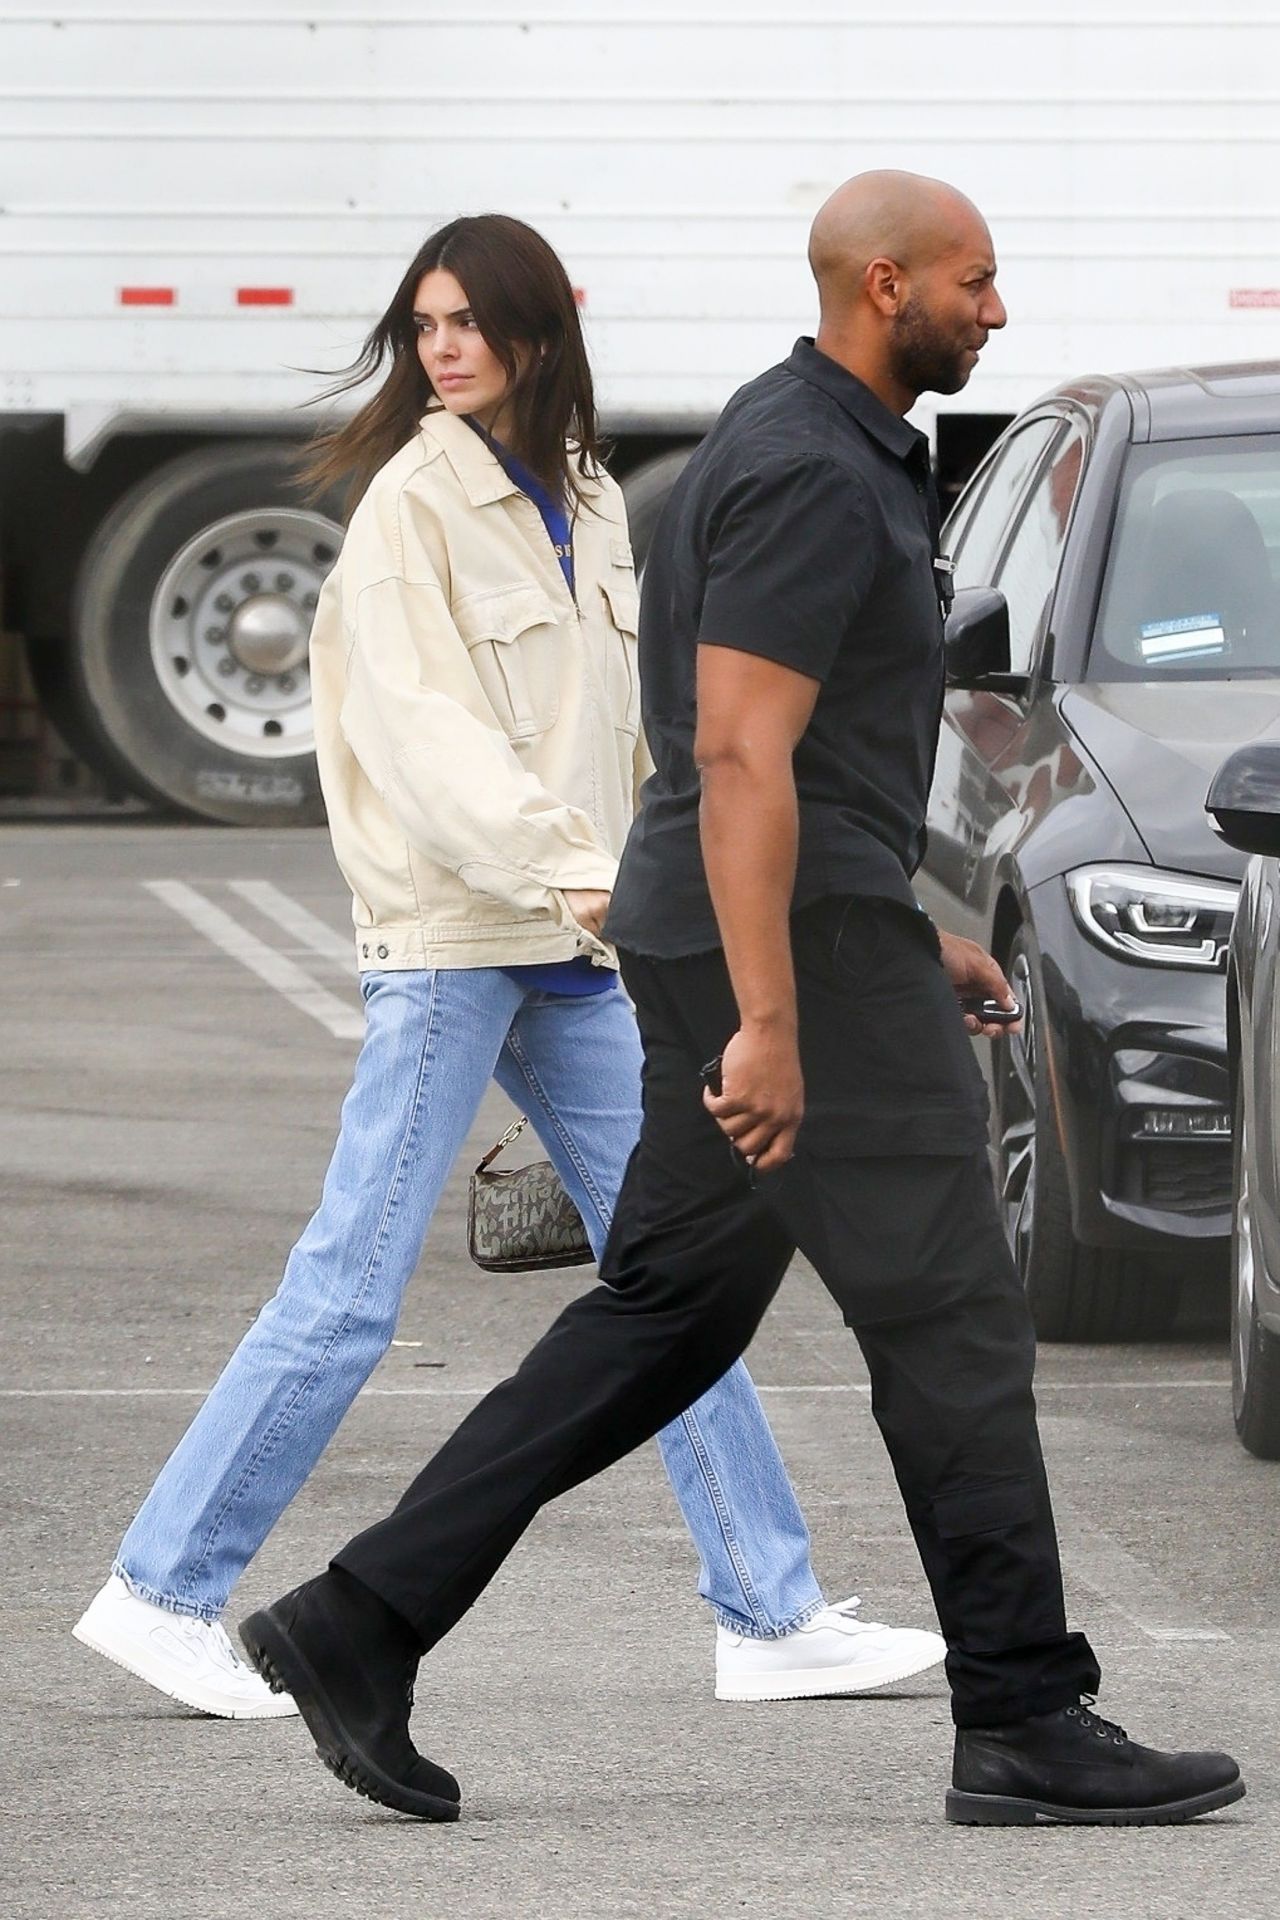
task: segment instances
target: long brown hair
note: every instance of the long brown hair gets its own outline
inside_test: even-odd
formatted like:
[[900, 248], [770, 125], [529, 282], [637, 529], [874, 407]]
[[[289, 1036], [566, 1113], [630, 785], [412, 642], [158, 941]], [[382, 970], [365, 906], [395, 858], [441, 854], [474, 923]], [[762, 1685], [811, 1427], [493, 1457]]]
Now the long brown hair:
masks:
[[[376, 394], [349, 419], [313, 442], [303, 468], [303, 483], [317, 495], [346, 480], [351, 512], [378, 470], [411, 438], [435, 393], [418, 357], [413, 311], [418, 284], [426, 273], [445, 268], [460, 282], [482, 338], [508, 374], [512, 450], [549, 488], [582, 502], [581, 480], [593, 478], [602, 463], [592, 383], [575, 297], [563, 265], [547, 241], [533, 229], [511, 216], [489, 213], [458, 218], [429, 236], [418, 250], [389, 305], [342, 378], [317, 398], [324, 401], [355, 389], [374, 376], [388, 359], [391, 364]], [[576, 443], [571, 456], [565, 441]]]

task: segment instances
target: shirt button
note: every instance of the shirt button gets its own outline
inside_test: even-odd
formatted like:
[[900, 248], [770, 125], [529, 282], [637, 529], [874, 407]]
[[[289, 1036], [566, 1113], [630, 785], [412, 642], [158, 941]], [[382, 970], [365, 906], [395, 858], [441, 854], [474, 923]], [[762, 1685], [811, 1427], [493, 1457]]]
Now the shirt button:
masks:
[[388, 956], [389, 950], [385, 944], [377, 946], [377, 958], [385, 960]]

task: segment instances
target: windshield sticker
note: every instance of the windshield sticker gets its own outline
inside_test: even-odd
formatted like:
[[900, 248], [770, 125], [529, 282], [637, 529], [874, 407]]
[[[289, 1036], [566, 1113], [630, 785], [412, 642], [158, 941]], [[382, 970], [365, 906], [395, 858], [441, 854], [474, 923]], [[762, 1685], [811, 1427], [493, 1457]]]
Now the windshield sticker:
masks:
[[1144, 624], [1140, 629], [1140, 652], [1149, 665], [1189, 661], [1223, 655], [1228, 651], [1228, 644], [1220, 613], [1204, 613]]

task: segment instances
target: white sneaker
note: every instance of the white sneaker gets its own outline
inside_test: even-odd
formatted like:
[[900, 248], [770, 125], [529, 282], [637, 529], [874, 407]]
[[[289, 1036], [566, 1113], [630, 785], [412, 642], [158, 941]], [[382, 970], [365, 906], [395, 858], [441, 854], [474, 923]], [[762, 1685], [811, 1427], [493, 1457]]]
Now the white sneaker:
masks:
[[913, 1629], [898, 1629], [858, 1619], [858, 1597], [825, 1608], [797, 1630], [774, 1638], [762, 1639], [737, 1634], [720, 1625], [717, 1629], [715, 1698], [738, 1701], [777, 1701], [858, 1693], [903, 1680], [944, 1660], [946, 1642], [936, 1633]]
[[291, 1716], [298, 1711], [290, 1695], [273, 1693], [263, 1679], [237, 1655], [221, 1624], [167, 1610], [135, 1596], [120, 1576], [112, 1575], [71, 1631], [75, 1639], [151, 1685], [161, 1693], [207, 1715], [232, 1719], [260, 1719]]

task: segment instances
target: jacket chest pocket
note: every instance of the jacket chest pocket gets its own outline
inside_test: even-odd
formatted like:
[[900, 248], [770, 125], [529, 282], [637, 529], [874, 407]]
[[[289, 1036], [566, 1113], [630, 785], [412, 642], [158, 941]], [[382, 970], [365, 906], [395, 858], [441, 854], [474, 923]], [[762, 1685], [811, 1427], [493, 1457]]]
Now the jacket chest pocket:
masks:
[[638, 591], [631, 577], [608, 579], [600, 582], [606, 617], [606, 689], [614, 727], [633, 735], [638, 733], [640, 722], [640, 688], [638, 662]]
[[524, 739], [544, 733], [555, 723], [559, 709], [561, 638], [556, 612], [549, 598], [535, 585], [523, 585], [499, 591], [468, 596], [452, 606], [453, 619], [468, 650], [473, 669], [498, 722], [510, 739]]

